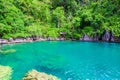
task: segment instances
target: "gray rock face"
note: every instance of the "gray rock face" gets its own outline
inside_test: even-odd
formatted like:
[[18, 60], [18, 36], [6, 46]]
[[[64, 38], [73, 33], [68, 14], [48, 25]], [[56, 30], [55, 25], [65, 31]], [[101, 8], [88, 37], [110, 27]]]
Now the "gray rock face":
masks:
[[82, 40], [85, 41], [91, 41], [92, 39], [85, 34], [84, 33]]
[[110, 32], [107, 30], [105, 30], [102, 36], [102, 41], [114, 41], [114, 35], [111, 30]]
[[92, 39], [94, 41], [99, 41], [99, 35], [97, 34], [95, 34]]
[[12, 42], [14, 43], [18, 43], [25, 42], [25, 40], [21, 38], [17, 39], [16, 39]]
[[9, 42], [7, 41], [9, 40], [4, 39], [0, 39], [0, 43], [4, 44]]
[[114, 33], [113, 35], [112, 31], [110, 31], [110, 41], [113, 41], [111, 42], [115, 41], [114, 38]]
[[110, 39], [110, 32], [109, 34], [108, 30], [105, 30], [102, 36], [102, 41], [109, 41]]

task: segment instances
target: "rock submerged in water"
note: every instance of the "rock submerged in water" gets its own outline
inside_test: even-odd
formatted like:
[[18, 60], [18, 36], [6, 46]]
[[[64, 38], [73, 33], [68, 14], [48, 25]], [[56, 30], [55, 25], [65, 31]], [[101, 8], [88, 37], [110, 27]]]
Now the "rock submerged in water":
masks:
[[5, 50], [1, 50], [0, 48], [0, 54], [8, 54], [16, 52], [17, 51], [13, 49]]
[[11, 79], [12, 69], [8, 66], [0, 66], [0, 80], [10, 80]]
[[37, 70], [32, 70], [28, 72], [22, 80], [61, 80], [59, 79], [55, 76], [46, 74], [46, 73], [35, 71]]

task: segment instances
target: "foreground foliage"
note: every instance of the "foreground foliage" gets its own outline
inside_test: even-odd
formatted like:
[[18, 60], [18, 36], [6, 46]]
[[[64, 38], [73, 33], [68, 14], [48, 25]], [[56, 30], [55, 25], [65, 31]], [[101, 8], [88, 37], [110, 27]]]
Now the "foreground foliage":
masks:
[[112, 31], [116, 37], [120, 37], [120, 1], [118, 0], [93, 0], [0, 0], [0, 38], [4, 38], [8, 39], [12, 37], [13, 38], [18, 38], [35, 36], [47, 38], [45, 37], [54, 37], [52, 38], [60, 37], [60, 32], [65, 32], [66, 34], [65, 38], [74, 38], [78, 39], [79, 38], [85, 33], [90, 36], [92, 36], [97, 33], [97, 34], [101, 34], [105, 29]]

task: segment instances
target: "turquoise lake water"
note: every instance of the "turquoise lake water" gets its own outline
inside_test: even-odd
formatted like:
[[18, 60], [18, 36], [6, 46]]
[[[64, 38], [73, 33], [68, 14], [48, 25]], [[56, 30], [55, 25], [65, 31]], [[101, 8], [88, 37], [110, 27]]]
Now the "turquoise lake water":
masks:
[[24, 75], [30, 70], [35, 69], [41, 72], [45, 72], [49, 74], [52, 74], [60, 78], [62, 79], [60, 80], [120, 80], [120, 45], [119, 43], [115, 43], [95, 42], [89, 42], [69, 41], [46, 41], [44, 42], [39, 42], [25, 43], [6, 45], [4, 45], [3, 49], [14, 49], [17, 51], [15, 52], [10, 54], [4, 55], [0, 55], [0, 65], [5, 65], [12, 67], [13, 71], [12, 80], [21, 80]]

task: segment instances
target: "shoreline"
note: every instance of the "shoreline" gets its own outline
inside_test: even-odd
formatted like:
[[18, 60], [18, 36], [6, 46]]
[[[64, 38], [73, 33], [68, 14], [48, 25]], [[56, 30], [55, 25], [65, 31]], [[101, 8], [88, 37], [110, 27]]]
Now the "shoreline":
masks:
[[53, 39], [55, 38], [40, 38], [35, 40], [32, 38], [18, 38], [14, 39], [10, 38], [12, 39], [7, 40], [9, 39], [0, 39], [0, 45], [5, 44], [14, 44], [19, 43], [32, 42], [46, 41], [75, 41], [88, 42], [102, 42], [115, 43], [120, 43], [120, 41], [118, 40], [110, 41], [96, 40], [84, 40], [78, 39], [80, 40], [76, 39], [71, 39], [59, 38]]

